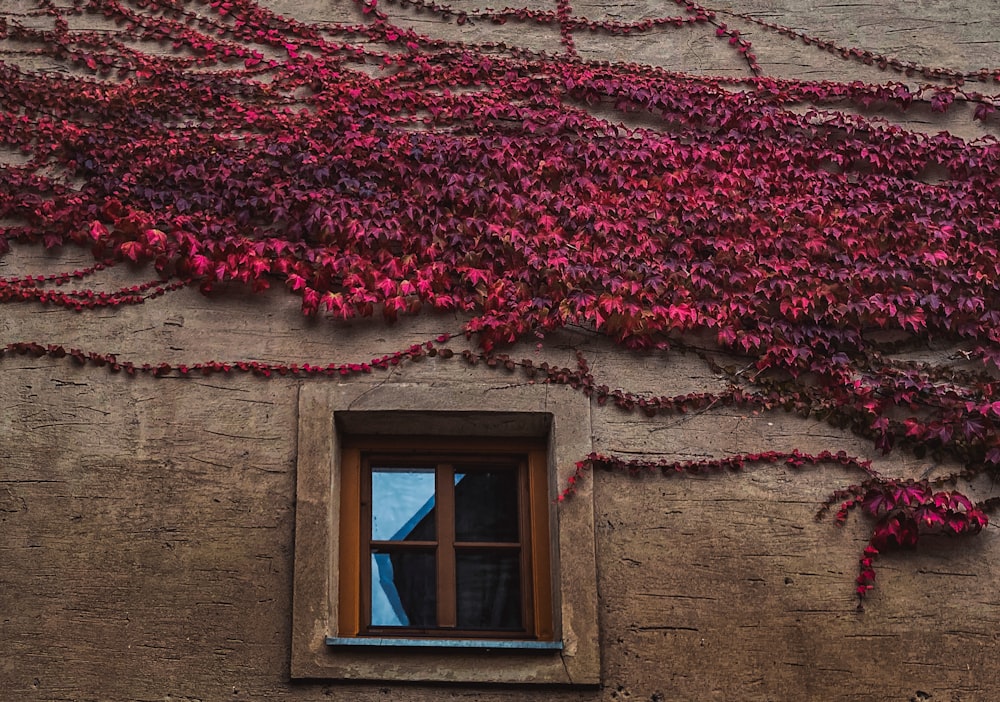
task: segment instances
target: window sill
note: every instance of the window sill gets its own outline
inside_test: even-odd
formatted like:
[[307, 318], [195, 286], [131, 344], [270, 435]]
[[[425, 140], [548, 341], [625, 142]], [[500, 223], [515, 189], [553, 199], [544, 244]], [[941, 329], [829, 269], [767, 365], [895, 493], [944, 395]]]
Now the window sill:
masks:
[[547, 651], [563, 651], [563, 641], [501, 640], [463, 639], [414, 639], [400, 638], [326, 637], [327, 646], [374, 647], [432, 648], [478, 649], [489, 650], [500, 649], [526, 651], [530, 650]]

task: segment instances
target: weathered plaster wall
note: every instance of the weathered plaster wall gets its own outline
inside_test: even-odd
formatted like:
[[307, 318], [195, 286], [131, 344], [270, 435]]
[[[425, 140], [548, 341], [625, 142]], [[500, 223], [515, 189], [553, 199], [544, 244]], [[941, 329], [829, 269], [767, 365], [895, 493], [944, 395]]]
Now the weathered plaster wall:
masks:
[[[289, 682], [297, 393], [303, 381], [246, 377], [132, 378], [46, 359], [3, 357], [0, 368], [0, 700], [498, 700], [993, 700], [1000, 686], [998, 538], [995, 527], [974, 541], [934, 544], [919, 555], [885, 557], [865, 612], [857, 612], [852, 583], [867, 527], [854, 521], [842, 530], [813, 519], [818, 502], [857, 477], [831, 468], [795, 473], [783, 468], [758, 468], [739, 475], [665, 479], [594, 476], [604, 686], [598, 689], [544, 690]], [[110, 352], [141, 362], [247, 359], [293, 362], [361, 361], [461, 328], [455, 317], [425, 317], [396, 324], [360, 323], [349, 327], [301, 318], [295, 299], [276, 291], [253, 299], [223, 292], [210, 299], [183, 290], [139, 307], [81, 315], [32, 305], [2, 307], [0, 344], [25, 339]], [[836, 3], [801, 0], [720, 0], [714, 6], [752, 13], [841, 42], [961, 70], [1000, 65], [1000, 8], [988, 0]], [[929, 460], [878, 457], [866, 443], [830, 427], [780, 414], [757, 416], [731, 410], [653, 419], [595, 406], [591, 416], [594, 448], [606, 452], [691, 458], [762, 449], [843, 450], [875, 459], [886, 474], [920, 474], [936, 468]], [[551, 362], [571, 364], [576, 348], [586, 352], [600, 383], [666, 394], [712, 389], [721, 383], [696, 357], [644, 358], [626, 355], [583, 333], [548, 339], [544, 350], [517, 350]], [[736, 75], [745, 70], [713, 35], [673, 29], [629, 40], [577, 36], [584, 56], [648, 62], [679, 70]], [[894, 77], [745, 26], [763, 66], [777, 76], [885, 80]], [[437, 387], [444, 407], [451, 392], [478, 392], [526, 380], [484, 368], [469, 369], [457, 360], [429, 359], [354, 383], [425, 383]], [[21, 248], [0, 260], [0, 276], [66, 270], [84, 265], [88, 256], [70, 251], [54, 257]], [[674, 13], [674, 4], [580, 2], [576, 13], [624, 20]], [[967, 113], [947, 116], [907, 114], [911, 126], [977, 135]], [[304, 19], [340, 19], [346, 10], [334, 3], [281, 1], [270, 4]], [[422, 31], [475, 38], [501, 32], [489, 26], [461, 28], [395, 10]], [[517, 31], [508, 39], [556, 49], [554, 33]], [[109, 288], [128, 274], [123, 271], [105, 277]]]

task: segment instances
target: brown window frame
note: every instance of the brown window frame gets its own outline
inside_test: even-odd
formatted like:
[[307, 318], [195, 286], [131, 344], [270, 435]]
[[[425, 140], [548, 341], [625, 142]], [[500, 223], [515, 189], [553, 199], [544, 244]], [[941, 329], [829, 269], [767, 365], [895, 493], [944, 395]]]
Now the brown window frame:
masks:
[[[343, 444], [341, 458], [341, 481], [338, 626], [339, 637], [361, 637], [427, 639], [465, 639], [553, 641], [555, 636], [550, 548], [547, 449], [543, 442], [478, 438], [373, 437], [353, 436]], [[371, 626], [367, 620], [370, 609], [370, 478], [372, 461], [404, 462], [409, 461], [435, 467], [438, 525], [451, 521], [452, 533], [446, 527], [437, 534], [438, 546], [451, 552], [438, 560], [438, 622], [435, 628]], [[518, 466], [520, 535], [517, 547], [521, 552], [521, 590], [522, 630], [462, 630], [454, 626], [454, 603], [457, 597], [454, 570], [456, 548], [487, 548], [494, 544], [454, 542], [454, 506], [447, 501], [454, 490], [441, 487], [454, 474], [449, 472], [454, 464], [510, 465], [516, 462]]]

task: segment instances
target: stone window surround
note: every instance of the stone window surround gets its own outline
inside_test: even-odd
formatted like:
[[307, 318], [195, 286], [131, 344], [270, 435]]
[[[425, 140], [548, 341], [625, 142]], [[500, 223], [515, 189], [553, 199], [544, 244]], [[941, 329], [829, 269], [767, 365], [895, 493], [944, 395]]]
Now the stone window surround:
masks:
[[556, 496], [575, 469], [575, 463], [591, 451], [590, 399], [568, 387], [537, 384], [496, 386], [489, 383], [317, 383], [302, 384], [299, 395], [297, 486], [291, 665], [291, 678], [387, 681], [583, 685], [600, 684], [600, 668], [594, 516], [592, 482], [587, 481], [570, 500], [551, 506], [550, 521], [556, 631], [561, 650], [544, 650], [422, 647], [332, 646], [326, 640], [337, 632], [339, 488], [339, 445], [342, 435], [358, 434], [548, 438], [549, 493]]

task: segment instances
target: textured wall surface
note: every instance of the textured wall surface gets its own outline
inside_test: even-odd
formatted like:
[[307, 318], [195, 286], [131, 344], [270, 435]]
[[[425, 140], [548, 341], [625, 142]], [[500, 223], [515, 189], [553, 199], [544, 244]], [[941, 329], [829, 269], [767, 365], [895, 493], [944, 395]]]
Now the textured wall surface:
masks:
[[[476, 687], [294, 682], [289, 680], [297, 402], [300, 383], [342, 381], [249, 377], [133, 378], [53, 360], [7, 356], [0, 363], [0, 700], [483, 700], [647, 701], [686, 700], [993, 700], [1000, 694], [1000, 546], [994, 526], [972, 541], [933, 543], [918, 554], [882, 558], [878, 586], [861, 613], [852, 586], [868, 526], [853, 520], [840, 530], [813, 517], [822, 498], [859, 477], [837, 469], [752, 468], [741, 474], [661, 479], [599, 473], [594, 479], [603, 682], [599, 688], [536, 690]], [[0, 344], [26, 339], [110, 352], [140, 363], [249, 359], [280, 362], [360, 362], [461, 328], [461, 320], [447, 316], [345, 325], [302, 318], [297, 300], [279, 291], [253, 297], [222, 291], [209, 298], [185, 289], [140, 306], [82, 315], [32, 304], [0, 307]], [[1000, 65], [1000, 6], [990, 0], [847, 2], [812, 0], [717, 0], [713, 9], [744, 12], [844, 44], [961, 70]], [[730, 410], [652, 419], [595, 404], [591, 417], [595, 451], [689, 459], [768, 449], [841, 450], [872, 459], [887, 474], [921, 476], [941, 467], [907, 456], [880, 457], [865, 441], [819, 422]], [[718, 389], [723, 381], [695, 356], [636, 357], [582, 333], [549, 338], [544, 348], [516, 352], [571, 366], [577, 349], [586, 352], [599, 383], [668, 395]], [[635, 61], [698, 74], [743, 75], [746, 67], [710, 31], [672, 28], [629, 39], [580, 34], [575, 39], [584, 58]], [[765, 72], [786, 77], [877, 81], [897, 78], [730, 18], [752, 41]], [[528, 382], [518, 375], [437, 358], [349, 382], [426, 384], [440, 388], [442, 409], [453, 392], [489, 393], [490, 387]], [[502, 36], [509, 42], [558, 51], [557, 32], [451, 24], [391, 6], [390, 16], [425, 33], [474, 40]], [[88, 264], [88, 254], [19, 249], [0, 259], [0, 276], [68, 270]], [[572, 6], [576, 14], [625, 21], [676, 13], [673, 3], [579, 1]], [[982, 133], [965, 110], [945, 116], [916, 113], [886, 116], [915, 128], [974, 137]], [[343, 19], [353, 10], [335, 2], [275, 0], [269, 5], [304, 20]], [[148, 279], [142, 270], [106, 273], [106, 287]]]

